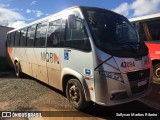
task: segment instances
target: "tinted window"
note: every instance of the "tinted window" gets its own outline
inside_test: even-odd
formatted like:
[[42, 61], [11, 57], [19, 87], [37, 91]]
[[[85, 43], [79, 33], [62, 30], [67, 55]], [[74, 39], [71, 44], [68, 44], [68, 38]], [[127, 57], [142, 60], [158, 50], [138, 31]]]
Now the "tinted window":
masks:
[[20, 33], [20, 31], [16, 31], [15, 36], [15, 42], [14, 46], [19, 46]]
[[45, 47], [46, 34], [47, 24], [48, 23], [40, 23], [42, 24], [38, 24], [37, 27], [36, 35], [35, 42], [35, 46], [40, 47]]
[[10, 46], [11, 38], [11, 34], [10, 32], [7, 36], [7, 46]]
[[47, 39], [47, 46], [49, 47], [58, 46], [59, 45], [60, 37], [61, 24], [61, 20], [57, 20], [57, 21], [50, 22], [49, 25]]
[[65, 35], [66, 25], [66, 21], [67, 23], [66, 19], [63, 19], [61, 25], [61, 35], [60, 42], [60, 46], [63, 46], [61, 47], [65, 46], [64, 41], [65, 43]]
[[143, 41], [149, 41], [156, 40], [160, 40], [160, 20], [151, 20], [153, 21], [138, 22], [137, 22], [133, 24], [138, 32], [139, 34], [140, 40]]
[[12, 34], [11, 32], [11, 39], [10, 46], [14, 46], [15, 33], [14, 31]]
[[27, 28], [25, 28], [21, 30], [20, 42], [20, 46], [24, 47], [25, 45], [26, 47], [26, 36]]
[[76, 27], [77, 28], [73, 29], [68, 28], [68, 24], [67, 26], [66, 35], [66, 39], [64, 44], [67, 48], [68, 47], [74, 48], [87, 51], [91, 50], [90, 42], [89, 41], [86, 31], [85, 26], [84, 26], [82, 18], [80, 16], [79, 12], [75, 12], [76, 18]]
[[138, 35], [134, 28], [126, 18], [122, 16], [115, 14], [110, 14], [112, 13], [105, 11], [107, 10], [94, 11], [96, 10], [89, 10], [84, 12], [86, 12], [86, 19], [91, 31], [92, 35], [94, 39], [95, 44], [101, 49], [109, 51], [114, 50], [126, 50], [137, 49], [137, 44], [139, 44], [138, 41], [139, 43]]
[[29, 47], [33, 47], [34, 45], [34, 40], [36, 27], [35, 25], [33, 26], [28, 27], [27, 38], [27, 46]]

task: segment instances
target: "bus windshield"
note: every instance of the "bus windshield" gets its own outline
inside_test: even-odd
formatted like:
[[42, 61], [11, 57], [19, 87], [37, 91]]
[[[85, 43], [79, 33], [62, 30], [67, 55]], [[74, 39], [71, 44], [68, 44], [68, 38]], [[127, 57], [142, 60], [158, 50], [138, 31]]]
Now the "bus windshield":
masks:
[[135, 30], [131, 24], [129, 23], [127, 19], [121, 16], [112, 14], [108, 14], [107, 12], [91, 11], [87, 11], [88, 20], [87, 21], [94, 38], [95, 43], [98, 47], [112, 50], [116, 50], [129, 49], [127, 50], [134, 49], [138, 49], [137, 45], [139, 41], [138, 36]]
[[[147, 54], [148, 50], [144, 43], [140, 43], [140, 41], [138, 35], [138, 34], [131, 23], [124, 17], [113, 12], [103, 9], [84, 9], [83, 12], [84, 15], [90, 30], [94, 42], [97, 47], [103, 51], [116, 56], [126, 57], [133, 56], [140, 56], [146, 54]], [[123, 56], [121, 53], [124, 51], [126, 54]]]

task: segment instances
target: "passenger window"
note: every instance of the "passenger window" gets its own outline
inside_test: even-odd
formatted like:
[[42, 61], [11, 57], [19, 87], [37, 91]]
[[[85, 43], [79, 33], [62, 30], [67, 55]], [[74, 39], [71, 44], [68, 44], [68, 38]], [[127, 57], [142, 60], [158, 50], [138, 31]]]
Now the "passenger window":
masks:
[[33, 47], [34, 45], [34, 41], [35, 35], [36, 25], [28, 27], [27, 38], [27, 46], [29, 47]]
[[65, 46], [64, 41], [65, 43], [65, 35], [66, 31], [65, 33], [66, 27], [66, 19], [62, 19], [61, 28], [61, 32], [60, 43], [60, 47], [64, 47]]
[[7, 36], [7, 46], [10, 47], [11, 39], [11, 34], [10, 32]]
[[68, 28], [68, 24], [67, 27], [66, 34], [66, 38], [65, 43], [64, 43], [66, 47], [69, 47], [85, 51], [89, 51], [91, 50], [91, 46], [89, 40], [85, 27], [83, 23], [83, 19], [80, 16], [79, 12], [76, 12], [75, 10], [76, 20], [76, 29], [72, 29]]
[[159, 32], [160, 34], [160, 30], [159, 27], [160, 29], [160, 24], [159, 19], [157, 20], [147, 21], [141, 22], [137, 22], [133, 23], [134, 26], [139, 34], [139, 37], [141, 42], [148, 41], [153, 41], [160, 40], [160, 36]]
[[47, 39], [47, 47], [54, 47], [59, 46], [60, 37], [61, 25], [61, 20], [55, 20], [57, 21], [50, 22], [49, 25]]
[[20, 41], [20, 46], [22, 47], [26, 46], [26, 36], [27, 28], [25, 28], [21, 30]]
[[11, 35], [11, 40], [10, 45], [11, 47], [14, 46], [15, 33], [16, 32], [12, 32]]
[[36, 47], [45, 47], [46, 33], [48, 23], [44, 22], [46, 23], [41, 23], [37, 25], [37, 29], [36, 33], [35, 44]]
[[16, 31], [15, 36], [15, 45], [13, 46], [19, 46], [19, 41], [20, 35], [20, 31]]

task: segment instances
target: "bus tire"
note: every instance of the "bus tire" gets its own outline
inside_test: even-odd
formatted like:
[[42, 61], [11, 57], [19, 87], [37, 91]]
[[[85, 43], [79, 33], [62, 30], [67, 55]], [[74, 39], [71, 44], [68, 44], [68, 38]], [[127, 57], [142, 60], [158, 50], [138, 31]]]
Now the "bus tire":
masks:
[[160, 80], [160, 63], [158, 63], [154, 65], [153, 70], [154, 79], [156, 80]]
[[15, 73], [17, 77], [22, 77], [22, 75], [19, 62], [15, 62]]
[[82, 86], [79, 81], [80, 80], [74, 79], [70, 79], [67, 84], [66, 89], [66, 93], [67, 99], [68, 99], [70, 104], [75, 108], [79, 110], [84, 110], [84, 108], [86, 108], [89, 104], [90, 103], [86, 101], [84, 93]]

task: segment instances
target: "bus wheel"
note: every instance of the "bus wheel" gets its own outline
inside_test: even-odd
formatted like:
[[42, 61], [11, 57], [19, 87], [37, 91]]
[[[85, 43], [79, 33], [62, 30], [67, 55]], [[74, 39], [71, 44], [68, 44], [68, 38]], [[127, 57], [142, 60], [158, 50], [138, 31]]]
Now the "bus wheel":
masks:
[[66, 95], [71, 105], [75, 108], [81, 110], [87, 107], [89, 104], [85, 99], [85, 97], [82, 86], [78, 80], [76, 79], [70, 79], [67, 84], [66, 89]]
[[18, 62], [16, 62], [15, 65], [15, 73], [17, 77], [21, 77], [22, 75], [21, 71], [20, 70], [20, 66]]
[[154, 65], [153, 69], [154, 73], [154, 78], [156, 79], [160, 79], [160, 63], [159, 63], [155, 65]]

